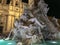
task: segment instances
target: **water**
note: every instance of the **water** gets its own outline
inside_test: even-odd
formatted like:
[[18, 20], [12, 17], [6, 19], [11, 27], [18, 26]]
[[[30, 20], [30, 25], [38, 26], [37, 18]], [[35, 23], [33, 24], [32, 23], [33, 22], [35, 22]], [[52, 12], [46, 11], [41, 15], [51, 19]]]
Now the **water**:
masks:
[[0, 45], [17, 45], [15, 40], [6, 40], [0, 39]]

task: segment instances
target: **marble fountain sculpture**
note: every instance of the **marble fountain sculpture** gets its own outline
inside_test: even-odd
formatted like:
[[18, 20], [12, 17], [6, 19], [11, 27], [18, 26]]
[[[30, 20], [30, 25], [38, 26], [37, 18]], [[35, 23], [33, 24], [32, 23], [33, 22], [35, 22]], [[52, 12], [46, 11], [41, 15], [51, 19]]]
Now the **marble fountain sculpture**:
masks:
[[[53, 23], [54, 21], [52, 22], [48, 19], [47, 14], [47, 13], [49, 9], [48, 7], [47, 9], [48, 5], [43, 1], [45, 0], [40, 0], [37, 7], [35, 8], [37, 9], [33, 9], [32, 8], [33, 12], [30, 10], [28, 9], [30, 8], [25, 8], [24, 13], [18, 18], [20, 19], [15, 19], [14, 26], [13, 30], [12, 28], [9, 35], [5, 40], [9, 40], [11, 37], [11, 40], [16, 40], [17, 44], [18, 45], [60, 45], [60, 40], [57, 39], [60, 39], [60, 33], [57, 28], [58, 27], [55, 27]], [[55, 24], [59, 26], [59, 24], [58, 24], [56, 19], [54, 18], [52, 19], [56, 21], [55, 22]], [[11, 36], [11, 34], [12, 34], [12, 35]], [[48, 39], [48, 40], [47, 41], [47, 39]]]

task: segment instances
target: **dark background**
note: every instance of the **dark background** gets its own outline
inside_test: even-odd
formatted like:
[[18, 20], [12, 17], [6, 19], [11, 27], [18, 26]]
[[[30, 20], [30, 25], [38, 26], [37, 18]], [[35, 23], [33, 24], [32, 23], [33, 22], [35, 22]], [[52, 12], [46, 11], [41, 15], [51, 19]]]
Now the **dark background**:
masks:
[[28, 3], [28, 0], [22, 0], [22, 2]]
[[50, 8], [48, 12], [48, 16], [55, 16], [56, 18], [60, 18], [60, 0], [45, 0], [45, 1], [48, 5], [49, 9]]

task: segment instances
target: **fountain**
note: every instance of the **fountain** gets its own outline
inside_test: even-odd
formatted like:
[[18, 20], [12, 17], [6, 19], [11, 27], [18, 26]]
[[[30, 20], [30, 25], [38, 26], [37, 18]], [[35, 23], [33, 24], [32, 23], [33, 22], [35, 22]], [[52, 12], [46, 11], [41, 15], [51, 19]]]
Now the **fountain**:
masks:
[[[24, 45], [56, 45], [54, 44], [59, 45], [60, 43], [60, 41], [56, 40], [58, 41], [53, 41], [51, 40], [58, 38], [56, 37], [60, 37], [60, 32], [59, 34], [58, 30], [54, 25], [48, 18], [47, 15], [47, 11], [50, 9], [46, 7], [49, 5], [45, 4], [44, 0], [40, 0], [38, 4], [38, 8], [37, 6], [36, 9], [33, 9], [33, 13], [30, 9], [26, 8], [25, 8], [24, 12], [21, 16], [21, 17], [18, 18], [20, 19], [16, 19], [14, 23], [14, 28], [11, 30], [9, 36], [4, 40], [10, 40], [10, 37], [13, 38], [11, 40], [16, 40], [17, 43], [18, 41], [17, 45], [21, 45], [19, 44]], [[58, 25], [57, 20], [55, 23]], [[46, 39], [49, 39], [47, 42]], [[55, 20], [55, 18], [52, 19]], [[12, 33], [12, 37], [11, 35]]]

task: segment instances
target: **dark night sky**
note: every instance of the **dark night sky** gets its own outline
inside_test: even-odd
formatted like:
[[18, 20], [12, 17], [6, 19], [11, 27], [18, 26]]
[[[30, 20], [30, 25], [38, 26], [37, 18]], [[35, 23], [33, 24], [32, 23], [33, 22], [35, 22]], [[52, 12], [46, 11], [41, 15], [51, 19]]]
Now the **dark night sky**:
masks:
[[28, 3], [28, 0], [22, 0], [22, 2]]
[[[22, 2], [27, 3], [28, 3], [28, 0], [22, 0]], [[10, 0], [7, 0], [7, 4], [11, 3], [10, 2]]]
[[56, 18], [60, 18], [60, 0], [45, 0], [45, 1], [48, 5], [50, 9], [48, 12], [48, 16], [55, 16]]
[[7, 0], [6, 4], [9, 4], [10, 2], [10, 0]]

